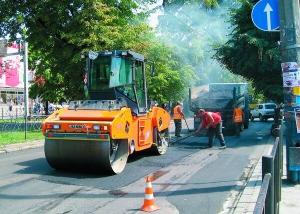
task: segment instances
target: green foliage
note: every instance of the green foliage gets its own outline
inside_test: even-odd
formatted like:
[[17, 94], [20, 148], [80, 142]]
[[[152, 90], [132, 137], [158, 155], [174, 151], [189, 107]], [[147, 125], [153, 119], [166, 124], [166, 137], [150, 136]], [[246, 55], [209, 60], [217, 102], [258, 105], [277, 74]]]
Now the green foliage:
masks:
[[179, 6], [193, 4], [197, 3], [198, 4], [202, 4], [209, 8], [217, 7], [219, 6], [218, 2], [220, 1], [216, 0], [175, 0], [169, 1], [171, 0], [164, 0], [163, 3], [164, 6], [165, 4], [165, 7], [170, 6], [175, 6], [173, 5]]
[[271, 99], [279, 103], [282, 102], [283, 93], [282, 86], [282, 80], [280, 62], [280, 52], [277, 43], [280, 39], [280, 36], [278, 32], [267, 32], [257, 29], [254, 25], [251, 18], [251, 12], [254, 5], [257, 1], [253, 0], [252, 1], [240, 0], [241, 7], [237, 8], [230, 8], [230, 22], [232, 27], [231, 38], [226, 42], [214, 46], [215, 53], [214, 58], [221, 63], [224, 68], [227, 69], [234, 74], [240, 75], [252, 82], [256, 94], [263, 94], [267, 99]]
[[[18, 1], [10, 0], [0, 1], [1, 12], [0, 10], [0, 33], [3, 37], [9, 35], [11, 40], [15, 40], [18, 34], [24, 35], [24, 29], [26, 29], [26, 40], [29, 45], [29, 68], [36, 69], [36, 79], [33, 86], [30, 89], [30, 97], [35, 98], [37, 95], [45, 100], [54, 101], [62, 101], [68, 99], [80, 99], [84, 97], [83, 88], [84, 61], [79, 57], [82, 53], [91, 50], [121, 49], [142, 50], [147, 48], [147, 44], [140, 42], [140, 39], [151, 30], [149, 26], [145, 24], [140, 24], [137, 20], [144, 17], [143, 12], [137, 13], [138, 6], [133, 0], [82, 0], [66, 1], [44, 0], [40, 1], [34, 0], [29, 1], [23, 0]], [[141, 1], [143, 4], [154, 1]], [[38, 65], [35, 63], [39, 61]]]
[[181, 57], [181, 54], [175, 51], [174, 52], [174, 47], [168, 46], [165, 44], [161, 44], [157, 41], [152, 41], [152, 46], [148, 49], [146, 54], [149, 59], [155, 63], [155, 68], [157, 75], [152, 77], [148, 74], [148, 96], [159, 103], [165, 103], [169, 101], [174, 102], [178, 100], [183, 100], [186, 96], [188, 88], [194, 85], [198, 78], [195, 74], [194, 68], [192, 66], [183, 64], [178, 61]]
[[24, 35], [29, 45], [29, 68], [36, 70], [36, 77], [30, 89], [30, 98], [41, 97], [44, 101], [59, 102], [69, 100], [80, 99], [84, 98], [83, 79], [85, 62], [79, 57], [82, 53], [92, 50], [96, 51], [118, 49], [129, 49], [143, 54], [155, 64], [157, 76], [151, 78], [148, 73], [148, 93], [149, 97], [156, 100], [160, 103], [187, 99], [188, 88], [198, 84], [205, 84], [211, 81], [231, 81], [235, 79], [227, 70], [223, 70], [215, 61], [211, 62], [212, 50], [211, 45], [218, 41], [222, 41], [226, 33], [223, 29], [224, 25], [221, 13], [219, 9], [235, 2], [230, 0], [188, 0], [164, 1], [165, 14], [160, 17], [160, 26], [153, 31], [146, 23], [149, 13], [147, 5], [156, 3], [156, 0], [140, 0], [136, 1], [130, 0], [76, 0], [72, 1], [38, 0], [25, 1], [4, 0], [0, 2], [0, 17], [2, 21], [0, 25], [0, 33], [2, 37], [10, 35], [10, 40], [15, 40], [18, 34]]

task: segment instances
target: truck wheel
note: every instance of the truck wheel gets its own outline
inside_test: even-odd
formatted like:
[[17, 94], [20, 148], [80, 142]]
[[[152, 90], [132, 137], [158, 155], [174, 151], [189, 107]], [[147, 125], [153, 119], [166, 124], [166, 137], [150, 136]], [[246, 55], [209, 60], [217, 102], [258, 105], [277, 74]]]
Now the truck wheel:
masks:
[[153, 132], [153, 146], [151, 148], [156, 154], [161, 155], [165, 154], [169, 145], [170, 138], [169, 135], [169, 130], [168, 128], [159, 132], [156, 127], [154, 127]]
[[263, 117], [260, 113], [259, 117], [259, 121], [262, 122], [263, 121]]
[[253, 123], [254, 119], [254, 118], [251, 114], [251, 120]]

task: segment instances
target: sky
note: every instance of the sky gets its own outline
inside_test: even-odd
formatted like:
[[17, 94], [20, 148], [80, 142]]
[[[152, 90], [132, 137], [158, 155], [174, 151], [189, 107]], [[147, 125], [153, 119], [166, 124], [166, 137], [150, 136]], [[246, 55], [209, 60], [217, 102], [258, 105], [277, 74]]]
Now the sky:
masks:
[[[163, 13], [160, 9], [159, 11], [158, 11], [150, 16], [149, 21], [150, 26], [155, 27], [157, 26], [158, 22], [158, 21], [157, 17]], [[152, 9], [157, 6], [161, 6], [163, 2], [163, 0], [159, 0], [158, 2], [157, 0], [157, 3], [153, 5], [150, 5], [149, 8]]]

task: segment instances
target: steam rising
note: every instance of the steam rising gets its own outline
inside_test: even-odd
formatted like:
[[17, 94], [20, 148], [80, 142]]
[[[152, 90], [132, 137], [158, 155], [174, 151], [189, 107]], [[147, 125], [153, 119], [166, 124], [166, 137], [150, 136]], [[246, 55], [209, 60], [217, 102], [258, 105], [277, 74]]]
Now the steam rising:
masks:
[[221, 2], [219, 8], [210, 9], [204, 6], [203, 3], [194, 3], [192, 5], [189, 1], [180, 6], [178, 5], [173, 6], [167, 5], [160, 10], [164, 13], [158, 16], [158, 25], [155, 29], [159, 38], [159, 40], [172, 46], [176, 49], [176, 51], [182, 52], [182, 61], [193, 66], [195, 69], [195, 73], [199, 76], [200, 80], [197, 85], [207, 84], [213, 82], [233, 82], [232, 74], [228, 71], [222, 69], [219, 63], [211, 58], [214, 53], [212, 49], [212, 44], [223, 43], [228, 39], [228, 35], [231, 31], [227, 22], [229, 18], [228, 11], [228, 6], [237, 7], [237, 2], [230, 0]]

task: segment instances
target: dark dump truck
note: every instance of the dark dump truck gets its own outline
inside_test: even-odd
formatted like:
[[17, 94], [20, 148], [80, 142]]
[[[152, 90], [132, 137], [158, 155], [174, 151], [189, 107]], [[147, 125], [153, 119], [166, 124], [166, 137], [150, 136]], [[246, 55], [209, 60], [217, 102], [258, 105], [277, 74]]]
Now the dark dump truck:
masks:
[[[205, 111], [209, 111], [217, 113], [221, 115], [223, 123], [223, 131], [230, 134], [235, 134], [235, 126], [233, 122], [233, 115], [234, 111], [233, 106], [235, 104], [244, 111], [244, 124], [241, 131], [245, 128], [246, 130], [249, 126], [249, 116], [250, 108], [249, 104], [248, 83], [212, 83], [210, 84], [204, 85], [192, 88], [189, 89], [189, 108], [194, 114], [194, 127], [196, 130], [201, 122], [201, 118], [198, 113], [199, 109], [205, 109]], [[201, 132], [202, 136], [205, 133]]]

